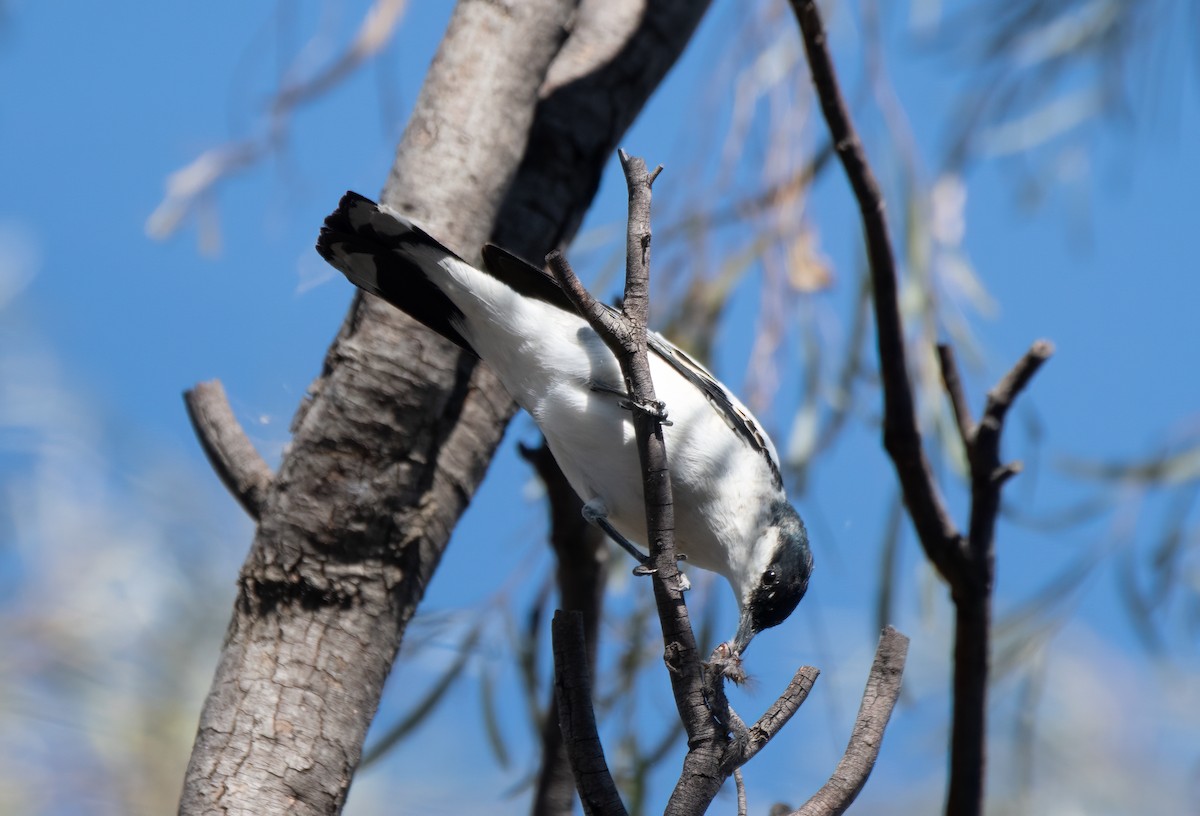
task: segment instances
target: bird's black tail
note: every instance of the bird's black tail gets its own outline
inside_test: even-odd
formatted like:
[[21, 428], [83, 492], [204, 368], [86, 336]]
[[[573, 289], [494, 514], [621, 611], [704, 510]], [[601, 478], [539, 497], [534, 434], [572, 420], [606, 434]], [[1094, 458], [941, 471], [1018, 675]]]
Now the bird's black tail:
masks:
[[318, 253], [361, 289], [382, 298], [420, 322], [468, 351], [476, 353], [454, 324], [462, 325], [463, 314], [436, 283], [440, 273], [438, 262], [447, 257], [456, 257], [451, 251], [408, 220], [384, 211], [374, 202], [356, 193], [346, 192], [334, 213], [326, 218], [316, 244]]

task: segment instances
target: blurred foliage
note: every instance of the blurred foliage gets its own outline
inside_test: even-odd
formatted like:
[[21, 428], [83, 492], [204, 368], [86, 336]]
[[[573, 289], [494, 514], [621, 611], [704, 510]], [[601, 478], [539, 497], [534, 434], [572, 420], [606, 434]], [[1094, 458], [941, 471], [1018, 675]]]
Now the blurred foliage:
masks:
[[[205, 471], [187, 468], [169, 451], [155, 450], [133, 429], [119, 427], [97, 415], [96, 407], [64, 374], [36, 328], [22, 320], [17, 307], [0, 305], [0, 588], [0, 813], [79, 813], [110, 814], [149, 814], [173, 811], [195, 729], [196, 715], [205, 694], [233, 599], [234, 579], [250, 526], [233, 513], [216, 512], [226, 501]], [[0, 257], [0, 280], [8, 273], [7, 258]]]
[[914, 16], [920, 16], [919, 34], [931, 38], [931, 44], [950, 53], [966, 69], [967, 85], [957, 111], [947, 119], [953, 123], [947, 165], [957, 168], [979, 157], [1030, 155], [1064, 135], [1079, 136], [1100, 117], [1117, 117], [1130, 122], [1157, 104], [1174, 105], [1144, 90], [1157, 87], [1164, 71], [1196, 70], [1195, 38], [1200, 34], [1200, 8], [1187, 0], [959, 0], [938, 11], [939, 2], [914, 2]]
[[1146, 648], [1159, 657], [1168, 657], [1182, 649], [1194, 650], [1200, 639], [1200, 450], [1200, 431], [1194, 429], [1143, 459], [1128, 462], [1067, 459], [1063, 469], [1082, 480], [1093, 482], [1101, 489], [1101, 501], [1125, 509], [1114, 527], [1112, 547], [1119, 561], [1119, 588], [1131, 621]]

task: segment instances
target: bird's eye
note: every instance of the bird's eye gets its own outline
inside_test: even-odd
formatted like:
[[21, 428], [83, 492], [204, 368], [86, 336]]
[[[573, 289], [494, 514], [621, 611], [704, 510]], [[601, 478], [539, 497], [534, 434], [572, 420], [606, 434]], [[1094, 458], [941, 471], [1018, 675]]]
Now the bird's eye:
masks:
[[762, 582], [766, 585], [774, 584], [777, 579], [777, 575], [774, 569], [769, 569], [762, 575]]

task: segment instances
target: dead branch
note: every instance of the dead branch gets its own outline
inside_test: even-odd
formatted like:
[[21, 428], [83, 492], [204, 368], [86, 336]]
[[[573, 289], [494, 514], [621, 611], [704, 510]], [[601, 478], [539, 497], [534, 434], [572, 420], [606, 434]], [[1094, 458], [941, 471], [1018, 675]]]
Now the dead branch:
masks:
[[764, 713], [754, 725], [746, 729], [745, 738], [738, 748], [738, 753], [726, 762], [739, 767], [751, 759], [777, 734], [796, 712], [810, 693], [820, 673], [819, 669], [809, 666], [804, 666], [798, 669], [784, 691]]
[[189, 420], [212, 467], [227, 489], [255, 521], [259, 519], [273, 476], [270, 468], [257, 452], [234, 415], [221, 382], [216, 379], [198, 384], [183, 394]]
[[[723, 673], [717, 665], [722, 646], [710, 660], [711, 665], [701, 663], [688, 615], [675, 552], [673, 510], [670, 479], [662, 428], [662, 404], [657, 402], [646, 352], [646, 332], [649, 310], [650, 193], [661, 167], [648, 172], [644, 160], [619, 152], [630, 193], [625, 296], [621, 313], [607, 308], [588, 292], [559, 251], [548, 254], [546, 263], [575, 306], [618, 359], [632, 403], [643, 407], [632, 411], [643, 475], [655, 597], [665, 644], [665, 660], [679, 715], [690, 740], [683, 770], [666, 808], [666, 814], [703, 814], [728, 776], [766, 744], [798, 709], [819, 673], [809, 666], [799, 670], [785, 692], [750, 730], [724, 698]], [[569, 745], [579, 739], [590, 741], [590, 734], [568, 732], [568, 719], [563, 719], [564, 737]], [[735, 736], [728, 742], [727, 731]], [[725, 724], [717, 728], [718, 718]]]
[[877, 340], [884, 399], [884, 444], [896, 466], [909, 511], [927, 556], [954, 587], [963, 583], [965, 566], [961, 538], [938, 489], [921, 439], [910, 380], [898, 299], [898, 283], [894, 256], [889, 236], [883, 197], [842, 97], [815, 0], [790, 0], [799, 21], [816, 91], [834, 144], [859, 205], [863, 226], [873, 288]]
[[[704, 712], [700, 659], [684, 602], [674, 543], [674, 513], [667, 457], [661, 422], [650, 410], [631, 411], [643, 471], [648, 534], [655, 592], [671, 667], [670, 673], [676, 704], [691, 739], [709, 718]], [[649, 258], [650, 236], [649, 212], [651, 185], [659, 170], [648, 173], [644, 160], [620, 154], [629, 190], [629, 214], [625, 295], [621, 313], [608, 309], [585, 289], [562, 254], [554, 251], [547, 258], [548, 265], [576, 307], [618, 359], [631, 399], [638, 406], [656, 406], [657, 402], [646, 353], [646, 336], [649, 308]]]
[[552, 252], [546, 259], [552, 271], [576, 307], [615, 355], [622, 370], [632, 403], [643, 407], [631, 411], [642, 469], [653, 587], [665, 644], [664, 658], [680, 718], [688, 734], [690, 749], [684, 763], [684, 771], [667, 807], [666, 813], [701, 813], [718, 791], [727, 774], [718, 772], [723, 749], [705, 700], [704, 673], [683, 596], [684, 587], [678, 567], [674, 539], [674, 511], [661, 415], [648, 407], [659, 406], [650, 374], [646, 338], [649, 311], [650, 205], [652, 184], [662, 167], [648, 172], [644, 160], [619, 152], [629, 192], [625, 293], [621, 313], [608, 309], [586, 290], [560, 252]]
[[624, 816], [626, 812], [606, 762], [603, 747], [598, 734], [592, 700], [591, 674], [582, 613], [555, 611], [552, 623], [552, 635], [555, 669], [555, 689], [559, 720], [577, 787], [585, 813], [600, 816]]
[[951, 405], [961, 440], [965, 446], [970, 446], [975, 430], [970, 408], [966, 397], [953, 347], [947, 343], [939, 343], [936, 348], [943, 385]]
[[[607, 574], [605, 567], [608, 553], [607, 541], [601, 530], [583, 519], [581, 501], [566, 479], [544, 440], [538, 447], [519, 446], [519, 453], [535, 470], [545, 486], [550, 519], [550, 542], [557, 560], [557, 581], [561, 610], [582, 613], [583, 636], [587, 645], [587, 667], [594, 674], [600, 620]], [[573, 812], [576, 786], [560, 723], [557, 686], [552, 691], [541, 731], [541, 759], [531, 811], [532, 816], [554, 816]]]
[[883, 197], [842, 98], [815, 0], [790, 0], [802, 33], [814, 85], [834, 144], [856, 198], [862, 218], [874, 297], [878, 356], [883, 385], [884, 417], [883, 443], [894, 464], [907, 507], [924, 552], [949, 585], [956, 612], [953, 719], [950, 752], [950, 777], [946, 814], [972, 816], [981, 813], [983, 799], [986, 704], [994, 563], [994, 530], [1003, 482], [1017, 471], [1016, 465], [1000, 467], [998, 447], [1003, 418], [1010, 404], [1051, 351], [1048, 343], [1038, 343], [992, 393], [983, 419], [973, 427], [952, 352], [947, 349], [940, 354], [944, 380], [971, 465], [972, 496], [969, 538], [964, 538], [950, 516], [935, 481], [917, 423], [897, 294], [898, 278], [886, 220]]
[[882, 633], [847, 749], [830, 779], [806, 804], [794, 812], [793, 816], [839, 816], [847, 810], [864, 786], [878, 756], [886, 726], [899, 696], [909, 641], [907, 637], [889, 626]]

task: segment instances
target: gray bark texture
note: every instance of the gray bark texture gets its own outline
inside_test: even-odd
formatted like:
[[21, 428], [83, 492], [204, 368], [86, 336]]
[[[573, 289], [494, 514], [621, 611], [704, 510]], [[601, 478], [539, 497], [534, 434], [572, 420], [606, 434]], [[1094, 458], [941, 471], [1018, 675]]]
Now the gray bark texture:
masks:
[[[240, 575], [238, 597], [185, 778], [180, 814], [327, 814], [341, 812], [382, 688], [404, 633], [460, 516], [476, 489], [515, 408], [489, 372], [452, 346], [373, 298], [357, 297], [293, 423], [293, 441], [263, 497], [257, 534]], [[445, 243], [470, 260], [487, 238], [534, 259], [572, 236], [598, 187], [601, 169], [629, 124], [685, 46], [709, 2], [606, 2], [462, 0], [456, 9], [396, 155], [382, 199], [424, 222]]]

